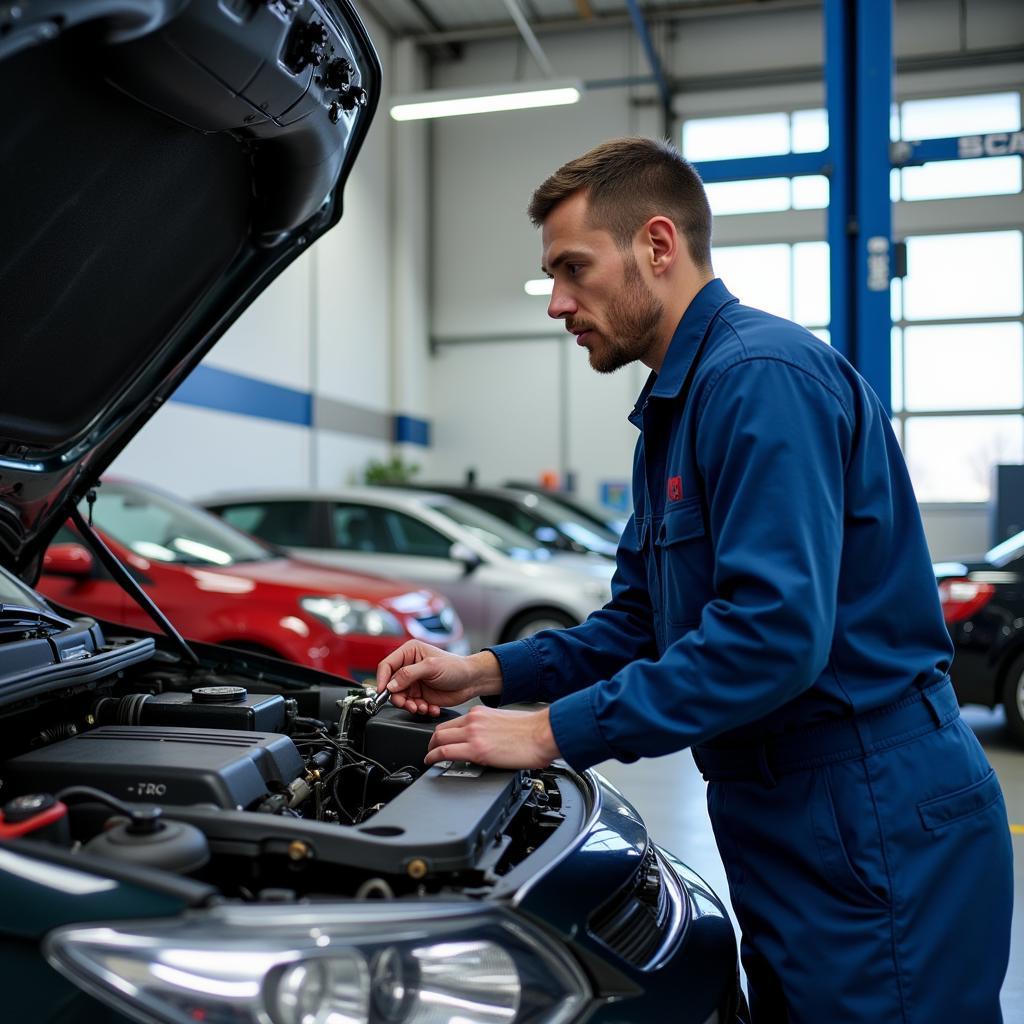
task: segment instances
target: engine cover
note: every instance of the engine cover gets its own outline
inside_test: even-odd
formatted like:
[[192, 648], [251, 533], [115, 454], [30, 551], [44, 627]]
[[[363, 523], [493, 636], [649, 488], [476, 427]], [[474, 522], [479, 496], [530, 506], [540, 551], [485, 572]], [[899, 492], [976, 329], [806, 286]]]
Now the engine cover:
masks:
[[292, 740], [284, 735], [246, 731], [145, 726], [105, 726], [11, 759], [3, 768], [4, 796], [35, 792], [54, 792], [71, 785], [91, 785], [125, 801], [154, 802], [171, 805], [212, 804], [224, 809], [243, 809], [266, 795], [270, 783], [289, 783], [304, 773], [303, 761]]

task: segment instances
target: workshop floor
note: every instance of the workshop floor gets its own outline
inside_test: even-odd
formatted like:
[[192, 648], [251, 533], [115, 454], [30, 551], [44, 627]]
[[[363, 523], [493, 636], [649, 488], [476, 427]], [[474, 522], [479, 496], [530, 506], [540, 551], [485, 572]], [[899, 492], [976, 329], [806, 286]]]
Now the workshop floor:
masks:
[[[640, 761], [628, 766], [615, 762], [606, 762], [597, 769], [626, 794], [645, 820], [654, 839], [690, 865], [729, 903], [726, 879], [707, 816], [704, 784], [688, 752], [660, 759]], [[1013, 833], [1015, 888], [1019, 895], [1015, 903], [1010, 963], [1002, 993], [1003, 1012], [1006, 1023], [1024, 1021], [1024, 749], [1013, 746], [1005, 733], [1003, 713], [974, 707], [963, 709], [964, 717], [978, 735], [1002, 783]], [[978, 885], [985, 885], [984, 865], [978, 865]]]

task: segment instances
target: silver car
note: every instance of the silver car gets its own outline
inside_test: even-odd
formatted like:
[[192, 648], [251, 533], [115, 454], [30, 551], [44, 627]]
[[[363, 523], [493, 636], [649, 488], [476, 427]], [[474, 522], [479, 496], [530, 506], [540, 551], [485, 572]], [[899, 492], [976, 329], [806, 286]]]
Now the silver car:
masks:
[[211, 497], [201, 503], [237, 528], [310, 559], [365, 572], [415, 581], [440, 591], [449, 598], [463, 622], [471, 649], [526, 636], [541, 629], [576, 625], [611, 598], [610, 583], [615, 565], [602, 557], [550, 552], [535, 540], [485, 512], [449, 496], [420, 491], [366, 487], [327, 492], [291, 491], [232, 493]]

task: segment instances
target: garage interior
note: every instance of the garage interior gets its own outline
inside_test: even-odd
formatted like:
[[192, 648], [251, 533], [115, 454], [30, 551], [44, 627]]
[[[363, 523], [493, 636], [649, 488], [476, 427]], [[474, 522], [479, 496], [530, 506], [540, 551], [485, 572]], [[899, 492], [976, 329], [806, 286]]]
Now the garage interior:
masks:
[[[342, 489], [362, 485], [388, 469], [414, 481], [500, 485], [512, 480], [564, 491], [626, 517], [635, 431], [626, 418], [648, 374], [638, 363], [610, 375], [596, 375], [561, 325], [549, 319], [538, 235], [524, 213], [532, 189], [558, 166], [606, 139], [630, 134], [670, 139], [701, 172], [712, 204], [714, 269], [740, 301], [798, 322], [848, 356], [887, 405], [909, 466], [934, 563], [967, 562], [1024, 529], [1024, 16], [1019, 0], [645, 0], [379, 0], [355, 4], [382, 59], [385, 91], [345, 192], [343, 219], [251, 306], [113, 464], [109, 476], [150, 484], [195, 503], [226, 492]], [[703, 782], [688, 752], [630, 765], [608, 762], [599, 769], [635, 803], [657, 841], [680, 855], [727, 900], [729, 891], [707, 818]], [[398, 102], [545, 82], [579, 82], [578, 103], [401, 122], [388, 114]], [[1016, 886], [1024, 887], [1024, 752], [999, 706], [963, 708], [1003, 784], [1011, 825]], [[1017, 908], [1002, 1003], [1006, 1021], [1024, 1020], [1024, 910]]]

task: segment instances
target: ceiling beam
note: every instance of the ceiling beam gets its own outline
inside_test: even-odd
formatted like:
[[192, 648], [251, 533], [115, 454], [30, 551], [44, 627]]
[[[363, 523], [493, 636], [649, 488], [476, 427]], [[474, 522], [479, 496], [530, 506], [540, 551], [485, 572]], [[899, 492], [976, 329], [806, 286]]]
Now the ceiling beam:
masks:
[[[771, 12], [800, 9], [821, 9], [821, 0], [695, 0], [695, 2], [659, 6], [646, 12], [646, 20], [652, 24], [665, 21], [673, 21], [712, 16]], [[407, 33], [419, 44], [429, 46], [444, 43], [473, 42], [516, 37], [519, 31], [507, 21], [496, 23], [424, 33]], [[588, 29], [629, 27], [632, 23], [629, 14], [615, 15], [594, 14], [585, 20], [579, 17], [532, 20], [532, 28], [536, 34], [578, 31], [583, 27]], [[587, 0], [576, 0], [589, 6]]]

